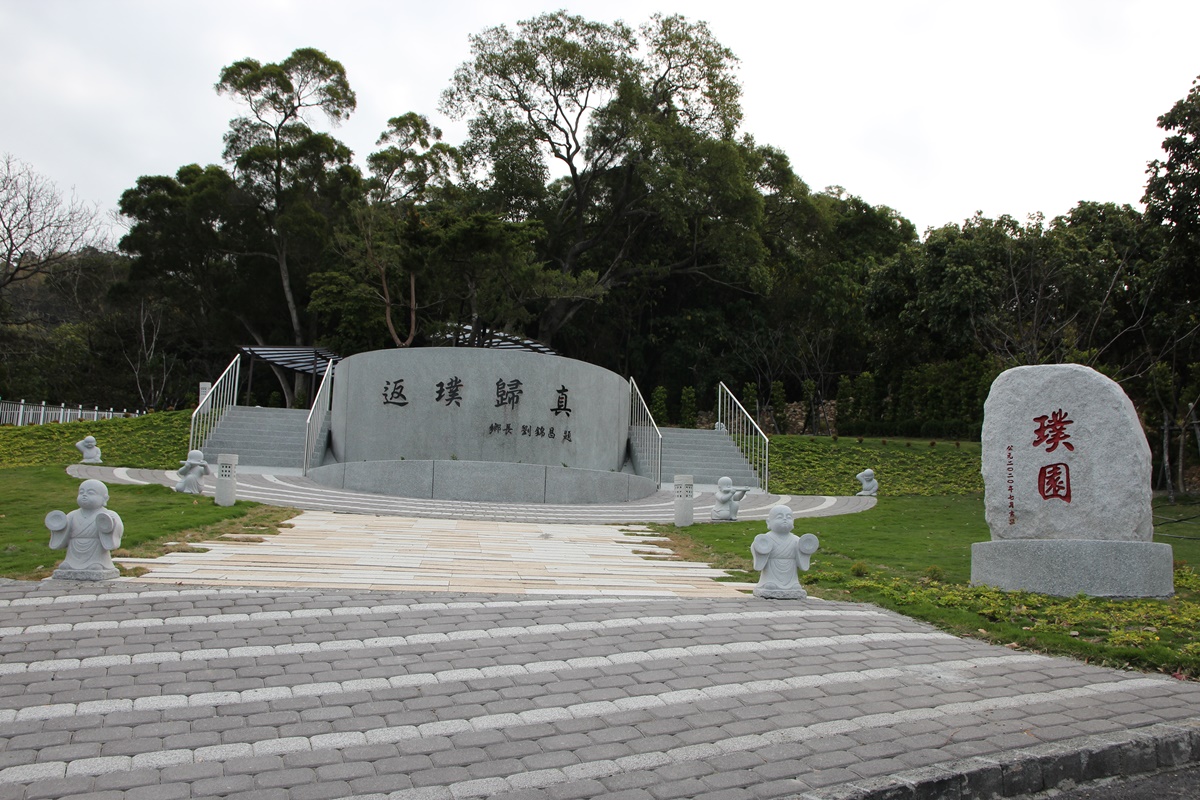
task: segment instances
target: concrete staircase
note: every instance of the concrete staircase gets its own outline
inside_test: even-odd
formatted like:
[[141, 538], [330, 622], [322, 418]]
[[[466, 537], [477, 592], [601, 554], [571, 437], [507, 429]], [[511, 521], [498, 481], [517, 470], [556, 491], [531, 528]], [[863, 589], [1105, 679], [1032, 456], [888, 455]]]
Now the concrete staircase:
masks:
[[308, 410], [231, 406], [224, 414], [203, 447], [206, 460], [215, 467], [219, 453], [231, 453], [239, 455], [239, 465], [298, 468], [303, 468]]
[[662, 428], [662, 451], [661, 480], [664, 488], [670, 488], [677, 474], [692, 474], [694, 484], [716, 484], [720, 477], [730, 477], [735, 487], [759, 487], [759, 481], [731, 437], [725, 432], [713, 430]]

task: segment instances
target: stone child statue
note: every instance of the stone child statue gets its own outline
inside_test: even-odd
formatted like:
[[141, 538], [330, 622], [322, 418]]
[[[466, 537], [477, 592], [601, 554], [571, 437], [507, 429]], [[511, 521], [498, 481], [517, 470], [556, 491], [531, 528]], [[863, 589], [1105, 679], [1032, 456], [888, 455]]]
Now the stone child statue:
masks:
[[89, 435], [75, 444], [76, 448], [80, 451], [82, 457], [81, 463], [101, 463], [101, 449], [96, 445], [96, 440], [93, 436]]
[[756, 536], [751, 547], [754, 568], [761, 571], [760, 579], [754, 591], [755, 596], [771, 599], [805, 599], [807, 594], [798, 581], [797, 570], [808, 571], [811, 555], [818, 549], [819, 541], [815, 535], [810, 533], [798, 537], [793, 534], [793, 512], [788, 506], [778, 505], [771, 509], [767, 518], [768, 532]]
[[722, 520], [736, 520], [740, 501], [747, 495], [748, 489], [733, 489], [732, 479], [728, 477], [721, 477], [718, 481], [714, 504], [711, 514], [711, 519], [715, 521]]
[[855, 478], [862, 484], [862, 490], [857, 493], [856, 496], [869, 496], [873, 497], [877, 496], [879, 485], [873, 470], [868, 468], [856, 475]]
[[195, 494], [202, 494], [202, 480], [204, 476], [212, 474], [211, 466], [204, 460], [204, 453], [200, 450], [190, 450], [187, 459], [181, 462], [181, 466], [177, 472], [180, 480], [173, 489], [177, 492]]
[[109, 496], [106, 484], [89, 478], [80, 484], [77, 500], [79, 508], [68, 513], [55, 510], [46, 515], [45, 524], [51, 534], [49, 545], [51, 549], [66, 549], [66, 557], [53, 574], [53, 578], [69, 580], [104, 580], [117, 577], [119, 573], [111, 561], [110, 551], [120, 547], [124, 524], [119, 515], [105, 507]]

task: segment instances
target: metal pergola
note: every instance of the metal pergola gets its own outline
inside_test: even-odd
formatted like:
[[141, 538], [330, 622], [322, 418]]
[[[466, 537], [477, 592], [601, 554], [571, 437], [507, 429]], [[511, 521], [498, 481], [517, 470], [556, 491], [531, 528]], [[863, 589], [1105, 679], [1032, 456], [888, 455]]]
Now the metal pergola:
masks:
[[324, 374], [329, 361], [336, 363], [341, 360], [340, 356], [328, 349], [316, 347], [242, 346], [238, 350], [250, 359], [246, 390], [247, 396], [252, 392], [253, 370], [256, 359], [287, 370], [310, 375], [309, 399], [315, 395], [317, 379]]

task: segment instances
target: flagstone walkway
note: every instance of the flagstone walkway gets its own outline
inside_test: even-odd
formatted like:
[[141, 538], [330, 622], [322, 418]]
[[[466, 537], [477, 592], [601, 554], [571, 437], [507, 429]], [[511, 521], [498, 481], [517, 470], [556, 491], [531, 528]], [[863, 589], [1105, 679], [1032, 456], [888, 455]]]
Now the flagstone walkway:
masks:
[[115, 558], [122, 565], [150, 570], [137, 581], [245, 586], [318, 587], [388, 590], [557, 594], [737, 597], [744, 585], [715, 582], [726, 573], [704, 565], [676, 560], [660, 538], [641, 528], [593, 525], [436, 519], [304, 511], [276, 535], [264, 536], [260, 542], [216, 541], [203, 544], [204, 551], [175, 553], [155, 559]]

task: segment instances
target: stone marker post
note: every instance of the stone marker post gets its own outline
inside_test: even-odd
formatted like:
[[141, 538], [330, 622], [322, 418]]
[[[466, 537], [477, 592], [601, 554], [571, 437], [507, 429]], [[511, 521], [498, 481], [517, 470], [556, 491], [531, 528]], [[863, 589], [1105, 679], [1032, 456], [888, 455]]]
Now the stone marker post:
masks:
[[993, 540], [972, 545], [972, 583], [1062, 596], [1165, 597], [1173, 594], [1172, 547], [1152, 542], [1151, 487], [1151, 454], [1134, 407], [1118, 384], [1086, 366], [1068, 364], [1018, 367], [1002, 373], [993, 384], [985, 404], [981, 461], [985, 492], [985, 515]]
[[220, 506], [232, 506], [236, 500], [236, 469], [239, 457], [235, 454], [218, 454], [218, 467], [215, 491], [215, 503]]
[[676, 475], [674, 479], [674, 523], [676, 527], [683, 527], [693, 525], [693, 507], [694, 487], [692, 475]]

